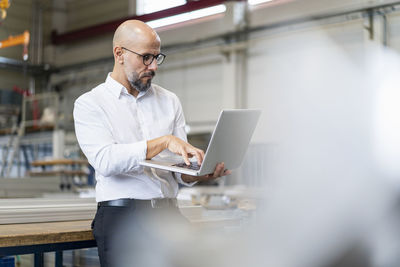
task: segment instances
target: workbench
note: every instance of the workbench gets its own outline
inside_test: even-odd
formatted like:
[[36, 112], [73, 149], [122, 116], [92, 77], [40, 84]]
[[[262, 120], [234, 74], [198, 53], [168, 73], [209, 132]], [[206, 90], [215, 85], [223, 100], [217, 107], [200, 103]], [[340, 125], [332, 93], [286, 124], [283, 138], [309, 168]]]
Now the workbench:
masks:
[[92, 234], [91, 227], [91, 220], [83, 220], [79, 221], [52, 222], [40, 223], [12, 224], [0, 225], [0, 255], [4, 256], [9, 255], [34, 254], [34, 267], [43, 267], [44, 260], [43, 255], [46, 252], [55, 252], [55, 267], [62, 267], [63, 255], [63, 250], [69, 250], [96, 247], [96, 243]]
[[[90, 227], [92, 220], [78, 220], [74, 221], [50, 222], [8, 224], [0, 225], [0, 256], [30, 254], [34, 254], [34, 267], [43, 267], [44, 261], [44, 252], [55, 252], [55, 267], [62, 267], [63, 257], [63, 250], [70, 250], [95, 247], [97, 246]], [[180, 208], [182, 214], [195, 226], [203, 228], [218, 228], [226, 226], [233, 227], [239, 227], [242, 219], [234, 215], [231, 210], [217, 212], [212, 210], [208, 211], [200, 206], [184, 206]]]

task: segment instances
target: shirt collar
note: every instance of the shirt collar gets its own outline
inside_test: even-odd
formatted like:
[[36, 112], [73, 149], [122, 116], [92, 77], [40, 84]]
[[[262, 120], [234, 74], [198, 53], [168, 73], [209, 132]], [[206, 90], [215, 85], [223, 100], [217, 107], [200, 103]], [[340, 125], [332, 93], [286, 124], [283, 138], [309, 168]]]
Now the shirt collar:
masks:
[[127, 91], [125, 87], [121, 84], [111, 77], [111, 73], [108, 73], [107, 77], [105, 82], [110, 91], [115, 97], [119, 98], [121, 93], [122, 93], [124, 89]]
[[[129, 94], [127, 89], [121, 84], [117, 81], [111, 77], [111, 73], [108, 73], [107, 77], [105, 82], [110, 91], [115, 97], [119, 98], [122, 93], [124, 93]], [[139, 92], [137, 98], [140, 98], [148, 94], [152, 94], [151, 93], [153, 89], [151, 85], [150, 88], [145, 92]]]

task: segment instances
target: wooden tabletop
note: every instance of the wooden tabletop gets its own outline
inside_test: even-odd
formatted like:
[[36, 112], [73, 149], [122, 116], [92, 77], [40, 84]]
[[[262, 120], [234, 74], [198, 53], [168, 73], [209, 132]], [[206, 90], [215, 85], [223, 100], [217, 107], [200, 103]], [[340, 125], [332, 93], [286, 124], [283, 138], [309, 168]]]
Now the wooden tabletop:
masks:
[[88, 164], [88, 161], [83, 159], [74, 159], [76, 160], [70, 159], [51, 159], [53, 160], [49, 160], [35, 161], [31, 162], [31, 165], [34, 166], [42, 166], [61, 165], [72, 165], [79, 164], [84, 165]]
[[51, 222], [41, 223], [16, 224], [0, 225], [0, 247], [22, 246], [55, 243], [71, 242], [92, 240], [94, 239], [92, 233], [90, 226], [91, 226], [91, 220], [83, 220], [81, 221]]

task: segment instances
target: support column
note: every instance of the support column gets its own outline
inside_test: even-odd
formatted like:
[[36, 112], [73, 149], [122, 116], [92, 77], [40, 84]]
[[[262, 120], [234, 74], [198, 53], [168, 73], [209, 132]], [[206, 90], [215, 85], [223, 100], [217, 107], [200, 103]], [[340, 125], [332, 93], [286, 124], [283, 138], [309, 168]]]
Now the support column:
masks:
[[365, 39], [367, 43], [374, 43], [380, 45], [387, 46], [389, 41], [388, 38], [388, 26], [386, 14], [386, 10], [384, 9], [374, 10], [376, 9], [371, 9], [366, 12], [366, 15], [364, 21], [364, 33]]
[[65, 131], [61, 129], [57, 130], [54, 130], [53, 133], [53, 153], [53, 158], [57, 159], [62, 158], [64, 157], [65, 139]]
[[247, 2], [227, 2], [227, 8], [226, 15], [234, 27], [232, 28], [238, 33], [230, 40], [226, 40], [226, 45], [221, 50], [221, 52], [224, 56], [223, 69], [223, 109], [232, 108], [247, 108], [247, 45], [248, 35], [247, 37], [248, 18]]

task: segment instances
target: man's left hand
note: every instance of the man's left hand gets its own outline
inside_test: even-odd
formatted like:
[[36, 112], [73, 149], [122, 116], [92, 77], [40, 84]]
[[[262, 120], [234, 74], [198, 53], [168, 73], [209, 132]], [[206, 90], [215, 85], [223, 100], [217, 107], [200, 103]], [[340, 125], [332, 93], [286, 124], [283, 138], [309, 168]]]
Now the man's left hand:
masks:
[[231, 171], [229, 170], [225, 170], [225, 167], [223, 161], [222, 163], [218, 163], [213, 173], [207, 175], [201, 176], [192, 176], [184, 174], [181, 175], [182, 180], [187, 183], [196, 182], [194, 181], [199, 181], [203, 182], [204, 181], [208, 181], [216, 179], [220, 177], [225, 176], [231, 174]]

